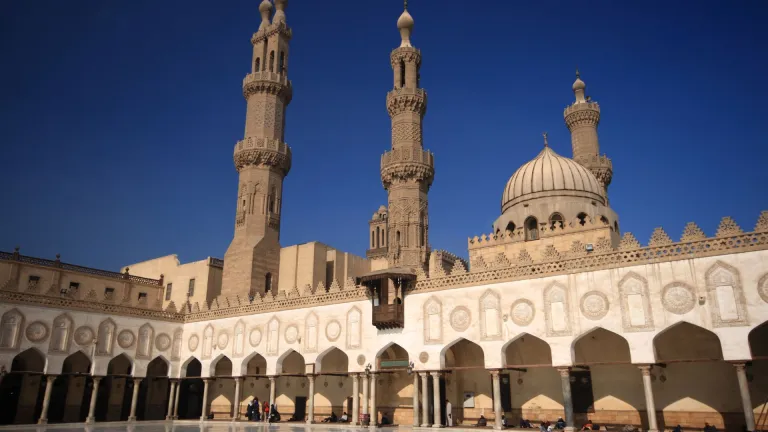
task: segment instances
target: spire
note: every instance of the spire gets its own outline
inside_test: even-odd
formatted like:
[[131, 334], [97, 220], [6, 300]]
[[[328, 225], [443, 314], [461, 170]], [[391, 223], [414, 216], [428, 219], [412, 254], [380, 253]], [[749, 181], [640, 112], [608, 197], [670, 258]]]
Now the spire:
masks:
[[580, 73], [578, 67], [576, 69], [576, 79], [573, 84], [572, 88], [576, 97], [576, 102], [586, 102], [585, 95], [586, 84], [582, 81], [580, 77]]
[[397, 22], [397, 26], [400, 32], [402, 41], [400, 47], [412, 47], [410, 40], [410, 36], [414, 25], [414, 21], [407, 9], [408, 0], [404, 0], [404, 10]]
[[264, 29], [270, 25], [270, 18], [272, 7], [272, 5], [269, 0], [263, 0], [259, 6], [259, 11], [261, 15], [262, 19], [261, 23], [259, 27], [259, 31]]
[[544, 143], [544, 147], [547, 148], [548, 146], [548, 134], [547, 132], [543, 132]]
[[287, 6], [288, 0], [275, 0], [275, 6], [276, 10], [275, 14], [273, 18], [273, 24], [281, 23], [285, 24], [286, 20], [285, 9]]

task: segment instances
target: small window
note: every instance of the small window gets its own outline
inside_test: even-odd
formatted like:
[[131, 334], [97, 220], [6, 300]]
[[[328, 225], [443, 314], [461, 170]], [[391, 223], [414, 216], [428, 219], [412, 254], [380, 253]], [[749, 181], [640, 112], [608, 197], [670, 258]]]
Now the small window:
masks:
[[171, 300], [172, 292], [172, 283], [168, 283], [166, 287], [165, 298], [166, 302], [167, 301]]
[[282, 73], [281, 74], [285, 72], [285, 54], [282, 50], [280, 53], [278, 69], [278, 73]]
[[614, 223], [614, 229], [617, 234], [619, 234], [620, 233], [619, 228], [618, 222], [616, 220]]
[[406, 77], [406, 71], [405, 62], [401, 60], [400, 65], [400, 88], [405, 87]]
[[255, 64], [254, 68], [255, 72], [260, 72], [260, 58], [258, 58], [255, 60]]
[[69, 292], [72, 293], [73, 293], [79, 290], [79, 286], [80, 284], [76, 282], [70, 282], [69, 287]]
[[269, 66], [269, 70], [270, 72], [274, 72], [274, 67], [275, 55], [274, 51], [271, 51], [270, 53]]
[[30, 283], [33, 282], [37, 283], [40, 279], [40, 276], [30, 275], [28, 280], [29, 280]]
[[580, 225], [583, 226], [586, 224], [587, 216], [587, 214], [582, 212], [577, 215], [578, 220]]
[[562, 215], [558, 213], [553, 213], [550, 217], [550, 229], [553, 230], [558, 229], [562, 229], [564, 225], [564, 223], [563, 225], [564, 219]]
[[506, 231], [512, 232], [513, 234], [516, 228], [515, 224], [513, 222], [510, 222], [507, 224]]
[[189, 285], [188, 292], [187, 296], [190, 297], [194, 296], [195, 286], [195, 280], [194, 278], [189, 280]]
[[271, 273], [267, 272], [265, 276], [265, 293], [268, 292], [270, 292], [272, 287], [272, 278]]
[[111, 287], [106, 287], [104, 291], [105, 297], [108, 297], [114, 294], [115, 289]]
[[37, 286], [39, 282], [40, 278], [39, 276], [31, 275], [30, 275], [28, 279], [28, 289], [32, 290], [36, 289]]
[[600, 220], [602, 224], [607, 226], [609, 225], [609, 221], [608, 220], [605, 216], [601, 216], [600, 219]]
[[538, 223], [535, 217], [529, 217], [525, 222], [526, 241], [538, 240], [539, 236], [538, 235]]
[[138, 295], [138, 299], [139, 301], [143, 300], [146, 300], [147, 296], [147, 293], [145, 292], [139, 292]]

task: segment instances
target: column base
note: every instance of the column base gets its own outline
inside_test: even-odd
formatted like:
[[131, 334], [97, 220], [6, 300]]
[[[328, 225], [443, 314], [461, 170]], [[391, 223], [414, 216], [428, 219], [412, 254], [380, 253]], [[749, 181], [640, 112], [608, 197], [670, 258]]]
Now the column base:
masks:
[[306, 424], [314, 424], [317, 423], [313, 420], [306, 420]]
[[428, 423], [424, 423], [419, 426], [424, 427], [430, 427], [433, 425]]
[[650, 429], [646, 432], [659, 432], [659, 430], [657, 429]]
[[201, 416], [200, 419], [201, 422], [207, 420], [207, 416]]
[[503, 430], [503, 427], [502, 426], [498, 426], [494, 425], [493, 428], [495, 430]]
[[93, 417], [87, 417], [85, 421], [86, 424], [93, 424], [95, 422], [95, 418]]
[[48, 422], [47, 418], [45, 419], [39, 419], [37, 423], [38, 424], [47, 424]]
[[130, 421], [135, 421], [137, 420], [136, 416], [129, 416], [127, 420], [127, 421], [132, 422]]
[[441, 424], [434, 424], [430, 427], [435, 428], [442, 428], [445, 426]]
[[175, 415], [171, 417], [171, 420], [177, 420], [179, 419], [177, 415]]
[[571, 426], [567, 426], [563, 429], [564, 431], [565, 432], [575, 432], [577, 429], [575, 427]]

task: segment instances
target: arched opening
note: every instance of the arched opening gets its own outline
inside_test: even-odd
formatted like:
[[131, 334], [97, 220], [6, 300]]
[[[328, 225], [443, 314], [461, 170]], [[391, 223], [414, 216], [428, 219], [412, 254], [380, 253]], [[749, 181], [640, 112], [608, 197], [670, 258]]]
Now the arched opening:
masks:
[[280, 52], [279, 61], [279, 66], [278, 73], [282, 74], [285, 73], [285, 55], [284, 51], [282, 51]]
[[349, 419], [352, 410], [351, 383], [347, 376], [349, 360], [347, 354], [336, 347], [332, 347], [320, 354], [317, 358], [315, 371], [319, 374], [316, 378], [315, 389], [315, 399], [314, 419], [319, 422], [334, 415], [340, 417], [346, 412]]
[[35, 423], [40, 416], [46, 381], [43, 373], [45, 366], [45, 359], [42, 353], [34, 348], [30, 348], [14, 356], [12, 361], [11, 370], [3, 379], [0, 388], [0, 412], [0, 424], [28, 424]]
[[255, 406], [259, 407], [255, 410], [256, 414], [253, 419], [256, 420], [260, 418], [260, 415], [263, 411], [263, 403], [269, 400], [269, 382], [266, 378], [267, 368], [267, 363], [265, 358], [261, 355], [254, 352], [244, 359], [241, 365], [241, 374], [243, 377], [241, 401], [239, 408], [241, 414], [246, 413], [248, 405], [253, 401]]
[[137, 409], [137, 420], [161, 420], [165, 419], [167, 412], [170, 383], [168, 376], [168, 363], [163, 357], [158, 356], [148, 364], [146, 377], [141, 381], [138, 399], [139, 403], [144, 402], [144, 409]]
[[258, 73], [259, 71], [260, 73], [260, 58], [256, 58], [254, 67], [254, 71]]
[[[407, 369], [410, 362], [409, 353], [402, 347], [395, 343], [390, 343], [379, 350], [374, 361], [374, 370], [380, 371], [377, 377], [377, 399], [381, 400], [377, 405], [376, 419], [377, 423], [385, 413], [394, 424], [412, 424], [412, 411], [402, 407], [410, 406], [412, 402], [413, 388], [413, 376], [408, 376]], [[348, 407], [351, 411], [351, 402]], [[370, 414], [373, 422], [373, 413]]]
[[549, 223], [550, 227], [551, 230], [562, 229], [564, 228], [564, 219], [562, 215], [562, 214], [556, 212], [551, 215], [549, 219]]
[[406, 70], [405, 63], [402, 59], [400, 62], [400, 88], [401, 88], [405, 87], [406, 83]]
[[510, 221], [507, 225], [505, 229], [505, 231], [509, 233], [510, 234], [514, 234], [516, 227], [514, 223]]
[[646, 417], [639, 412], [645, 408], [644, 391], [641, 372], [636, 366], [631, 364], [631, 356], [628, 342], [622, 337], [611, 331], [597, 327], [578, 337], [572, 345], [573, 362], [575, 366], [570, 372], [571, 388], [576, 424], [583, 424], [588, 418], [599, 424], [617, 424], [616, 418], [627, 419], [623, 424], [642, 425], [647, 429]]
[[614, 231], [618, 234], [620, 234], [619, 227], [619, 225], [617, 221], [615, 221], [614, 224]]
[[[507, 419], [509, 425], [519, 425], [522, 419], [536, 420], [542, 415], [542, 411], [557, 413], [562, 410], [563, 404], [560, 377], [556, 369], [552, 368], [552, 356], [550, 347], [545, 341], [529, 334], [524, 333], [507, 343], [502, 350], [502, 363], [508, 369], [502, 372], [500, 379], [503, 395], [509, 392], [511, 401], [508, 406], [504, 406], [506, 398], [502, 397], [502, 407], [509, 417]], [[557, 418], [558, 414], [551, 421]]]
[[270, 72], [274, 72], [274, 67], [275, 55], [274, 51], [272, 51], [270, 52], [269, 63], [269, 70]]
[[272, 276], [270, 272], [265, 273], [265, 293], [267, 293], [271, 292], [272, 288]]
[[84, 422], [87, 416], [93, 383], [89, 374], [91, 366], [90, 359], [81, 351], [76, 351], [64, 360], [61, 374], [54, 380], [48, 414], [48, 423], [61, 423]]
[[664, 366], [653, 370], [657, 378], [653, 383], [654, 394], [657, 410], [661, 412], [659, 428], [680, 424], [685, 428], [702, 428], [706, 422], [720, 429], [740, 430], [744, 422], [744, 417], [735, 369], [732, 365], [724, 361], [720, 341], [716, 334], [704, 328], [685, 322], [679, 322], [664, 330], [655, 337], [653, 343], [657, 362]]
[[578, 223], [579, 225], [584, 226], [586, 223], [588, 215], [585, 213], [582, 212], [577, 215]]
[[129, 357], [123, 353], [111, 359], [108, 364], [107, 373], [101, 380], [100, 379], [96, 404], [97, 408], [95, 413], [96, 421], [123, 421], [127, 420], [130, 414], [130, 407], [132, 396], [133, 383], [132, 370], [132, 363]]
[[209, 404], [208, 412], [215, 419], [231, 419], [232, 415], [235, 387], [235, 383], [233, 379], [233, 363], [227, 356], [221, 355], [218, 358], [213, 360], [211, 364], [211, 375], [214, 379], [209, 385], [208, 401], [203, 402]]
[[[475, 425], [482, 413], [487, 418], [490, 425], [493, 420], [493, 400], [492, 379], [485, 367], [484, 353], [480, 345], [461, 338], [443, 348], [441, 355], [441, 367], [452, 372], [441, 376], [439, 386], [441, 394], [439, 400], [451, 402], [454, 425]], [[502, 407], [510, 406], [509, 391], [502, 393]], [[442, 425], [446, 422], [446, 407], [444, 403], [440, 410]], [[434, 402], [430, 402], [429, 410], [430, 414], [429, 424], [434, 417]], [[434, 389], [434, 383], [430, 381], [429, 398], [433, 401]], [[471, 404], [465, 404], [466, 399], [471, 399]], [[471, 408], [465, 408], [464, 405], [475, 405]], [[509, 377], [507, 376], [507, 390]]]
[[[759, 422], [760, 417], [760, 413], [768, 412], [768, 379], [768, 320], [752, 330], [749, 334], [748, 339], [753, 360], [751, 364], [747, 369], [747, 374], [748, 384], [750, 388], [752, 401], [752, 406], [756, 422]], [[756, 430], [765, 430], [768, 425], [768, 421], [764, 414], [762, 422], [756, 425]]]
[[609, 223], [608, 219], [604, 216], [601, 215], [600, 217], [600, 221], [603, 225], [608, 226], [609, 224]]
[[530, 217], [525, 220], [525, 240], [528, 241], [539, 240], [538, 225], [537, 219], [533, 217]]
[[185, 366], [182, 366], [182, 379], [179, 384], [179, 396], [178, 415], [179, 419], [199, 419], [202, 413], [202, 403], [204, 384], [201, 378], [202, 365], [199, 360], [193, 357], [187, 361]]
[[307, 412], [308, 390], [308, 382], [305, 375], [306, 362], [303, 356], [294, 350], [290, 350], [282, 354], [277, 362], [277, 371], [280, 375], [277, 379], [276, 386], [277, 392], [275, 398], [275, 403], [277, 410], [280, 414], [282, 421], [291, 420], [301, 421], [305, 420]]

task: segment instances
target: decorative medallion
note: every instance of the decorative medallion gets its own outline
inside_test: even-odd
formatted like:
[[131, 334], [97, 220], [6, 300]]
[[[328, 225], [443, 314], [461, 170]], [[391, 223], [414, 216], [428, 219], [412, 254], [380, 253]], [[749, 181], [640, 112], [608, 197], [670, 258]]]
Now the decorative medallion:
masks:
[[190, 351], [195, 351], [199, 345], [199, 341], [200, 341], [198, 336], [193, 334], [194, 335], [191, 335], [188, 341], [188, 346]]
[[359, 356], [358, 354], [357, 361], [358, 365], [363, 366], [366, 360], [365, 356], [361, 354]]
[[26, 337], [29, 341], [34, 343], [43, 341], [47, 338], [48, 334], [48, 327], [43, 322], [39, 321], [35, 321], [27, 326], [25, 333]]
[[81, 345], [85, 345], [89, 344], [93, 342], [95, 335], [95, 331], [90, 327], [86, 326], [82, 326], [77, 328], [74, 334], [74, 340], [76, 344]]
[[227, 332], [221, 331], [223, 332], [220, 332], [217, 338], [217, 344], [218, 348], [222, 350], [226, 348], [228, 344], [229, 338], [229, 336]]
[[326, 326], [326, 336], [329, 341], [336, 341], [341, 333], [341, 327], [339, 321], [334, 319], [329, 322]]
[[454, 308], [450, 315], [450, 322], [452, 327], [455, 331], [460, 332], [467, 330], [469, 328], [471, 321], [471, 316], [470, 312], [468, 308], [463, 306], [459, 306]]
[[123, 329], [118, 335], [117, 340], [118, 344], [121, 348], [126, 349], [132, 347], [135, 341], [135, 336], [133, 332], [127, 329]]
[[427, 363], [429, 359], [429, 354], [426, 352], [424, 351], [420, 353], [419, 358], [420, 362], [423, 363]]
[[768, 304], [768, 274], [762, 276], [758, 283], [758, 292], [763, 301], [767, 302]]
[[609, 308], [609, 301], [607, 297], [604, 293], [597, 291], [592, 291], [585, 293], [581, 300], [580, 305], [582, 313], [585, 317], [591, 320], [599, 320], [606, 316]]
[[165, 333], [162, 333], [157, 336], [155, 340], [155, 344], [156, 348], [160, 351], [164, 351], [168, 349], [170, 347], [171, 343], [171, 339], [169, 335]]
[[512, 304], [510, 316], [514, 323], [519, 326], [527, 326], [532, 322], [535, 315], [535, 310], [532, 302], [526, 299], [518, 299]]
[[669, 312], [680, 315], [690, 312], [695, 306], [696, 297], [692, 288], [681, 282], [673, 282], [665, 287], [662, 292], [662, 304]]
[[288, 343], [293, 343], [297, 341], [298, 335], [298, 329], [296, 325], [291, 325], [286, 328], [285, 333], [285, 341]]
[[260, 344], [262, 337], [262, 333], [260, 329], [259, 328], [255, 328], [251, 330], [249, 337], [249, 341], [252, 347], [256, 347]]

